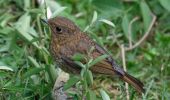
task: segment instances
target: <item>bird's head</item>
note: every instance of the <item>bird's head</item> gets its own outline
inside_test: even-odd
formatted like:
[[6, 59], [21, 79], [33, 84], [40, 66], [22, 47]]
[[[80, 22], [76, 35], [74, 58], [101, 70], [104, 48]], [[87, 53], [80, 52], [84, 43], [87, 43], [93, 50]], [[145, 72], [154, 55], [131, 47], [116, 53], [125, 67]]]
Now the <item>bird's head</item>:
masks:
[[64, 41], [69, 39], [79, 33], [79, 28], [70, 20], [64, 17], [54, 17], [56, 18], [52, 18], [47, 21], [48, 26], [49, 25], [52, 32], [51, 38], [53, 39], [51, 40], [55, 40], [57, 39], [59, 41]]

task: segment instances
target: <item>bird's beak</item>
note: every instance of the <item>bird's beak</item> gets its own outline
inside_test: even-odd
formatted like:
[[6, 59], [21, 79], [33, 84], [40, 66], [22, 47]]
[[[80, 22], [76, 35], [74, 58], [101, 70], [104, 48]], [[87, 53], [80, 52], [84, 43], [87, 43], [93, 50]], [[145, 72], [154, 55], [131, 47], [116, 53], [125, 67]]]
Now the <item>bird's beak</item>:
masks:
[[48, 21], [45, 19], [40, 19], [42, 22], [47, 24], [48, 26]]

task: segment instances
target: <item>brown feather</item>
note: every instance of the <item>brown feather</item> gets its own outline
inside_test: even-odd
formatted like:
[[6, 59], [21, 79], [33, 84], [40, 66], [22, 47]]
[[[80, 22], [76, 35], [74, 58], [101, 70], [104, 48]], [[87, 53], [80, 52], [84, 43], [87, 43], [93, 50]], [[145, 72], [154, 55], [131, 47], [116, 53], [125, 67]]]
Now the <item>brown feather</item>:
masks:
[[140, 93], [144, 93], [145, 91], [143, 87], [144, 86], [143, 83], [134, 77], [126, 73], [125, 75], [120, 78], [125, 81], [131, 85]]
[[[141, 93], [144, 92], [143, 85], [139, 80], [128, 74], [122, 69], [120, 67], [115, 61], [103, 47], [101, 47], [90, 38], [89, 36], [82, 32], [80, 30], [72, 21], [66, 18], [62, 17], [55, 17], [57, 18], [50, 19], [48, 22], [49, 25], [52, 31], [52, 35], [51, 43], [50, 48], [51, 46], [51, 52], [53, 56], [56, 61], [60, 66], [60, 68], [67, 72], [74, 73], [78, 73], [81, 71], [80, 67], [77, 66], [71, 58], [74, 54], [79, 53], [83, 54], [88, 55], [89, 50], [93, 47], [95, 47], [95, 49], [92, 53], [91, 56], [94, 59], [104, 54], [105, 54], [109, 55], [109, 57], [101, 61], [89, 69], [92, 70], [92, 72], [97, 73], [109, 75], [114, 76], [112, 75], [116, 75], [118, 76], [123, 80], [132, 85], [137, 91]], [[56, 28], [60, 28], [62, 31], [60, 32], [56, 31]], [[85, 63], [87, 62], [83, 61], [81, 61]]]
[[[92, 71], [97, 73], [109, 75], [113, 75], [111, 76], [115, 75], [115, 71], [112, 66], [109, 62], [106, 61], [108, 60], [104, 60], [99, 62], [91, 68]], [[134, 87], [139, 93], [143, 93], [144, 91], [143, 85], [144, 87], [143, 83], [134, 77], [130, 75], [124, 71], [123, 70], [124, 74], [119, 76], [121, 77], [120, 78]], [[95, 58], [101, 55], [99, 52], [94, 52], [93, 55], [94, 59]]]

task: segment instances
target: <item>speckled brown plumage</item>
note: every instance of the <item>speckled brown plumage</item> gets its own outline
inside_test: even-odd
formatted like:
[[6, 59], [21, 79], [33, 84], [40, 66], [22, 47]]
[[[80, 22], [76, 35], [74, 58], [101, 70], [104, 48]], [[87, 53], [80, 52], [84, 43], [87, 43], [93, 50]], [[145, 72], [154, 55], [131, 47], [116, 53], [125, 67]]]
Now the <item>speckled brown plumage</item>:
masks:
[[[84, 33], [70, 20], [66, 18], [62, 17], [55, 17], [57, 18], [50, 19], [49, 18], [48, 23], [52, 31], [50, 47], [51, 54], [54, 58], [57, 63], [58, 65], [59, 63], [60, 68], [69, 73], [73, 73], [76, 74], [80, 72], [80, 67], [77, 67], [77, 66], [71, 58], [74, 54], [79, 53], [87, 55], [87, 54], [91, 48], [92, 47], [96, 48], [92, 51], [91, 55], [94, 59], [99, 56], [104, 54], [108, 54], [106, 50], [101, 47], [97, 44]], [[141, 93], [144, 92], [143, 85], [143, 83], [139, 81], [139, 80], [128, 74], [116, 64], [115, 60], [110, 56], [109, 57], [103, 60], [96, 64], [92, 67], [89, 69], [94, 73], [96, 73], [110, 75], [116, 75], [120, 77], [123, 80], [127, 82], [133, 86], [137, 91]]]

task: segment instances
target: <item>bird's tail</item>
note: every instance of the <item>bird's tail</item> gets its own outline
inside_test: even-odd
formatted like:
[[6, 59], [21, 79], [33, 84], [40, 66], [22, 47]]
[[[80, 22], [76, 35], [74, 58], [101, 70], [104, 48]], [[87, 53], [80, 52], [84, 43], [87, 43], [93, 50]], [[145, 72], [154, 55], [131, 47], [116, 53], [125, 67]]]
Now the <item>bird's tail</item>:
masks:
[[144, 87], [143, 83], [139, 80], [132, 76], [127, 73], [125, 73], [122, 77], [121, 75], [121, 79], [122, 79], [133, 86], [139, 93], [144, 93], [144, 91], [145, 91], [143, 87]]

